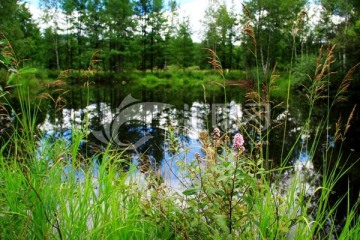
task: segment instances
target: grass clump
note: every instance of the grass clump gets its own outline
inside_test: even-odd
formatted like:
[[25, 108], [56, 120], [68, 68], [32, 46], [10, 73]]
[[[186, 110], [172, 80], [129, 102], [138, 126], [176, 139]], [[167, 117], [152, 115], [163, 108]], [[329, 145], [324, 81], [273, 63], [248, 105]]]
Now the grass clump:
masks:
[[[139, 207], [142, 200], [141, 192], [134, 187], [135, 181], [130, 179], [135, 169], [130, 167], [130, 171], [125, 172], [117, 166], [126, 163], [121, 154], [112, 152], [108, 149], [102, 152], [101, 157], [96, 155], [90, 159], [81, 154], [81, 146], [86, 132], [73, 129], [71, 141], [60, 137], [54, 141], [37, 135], [42, 141], [38, 142], [35, 132], [36, 127], [32, 123], [37, 112], [29, 110], [27, 105], [22, 105], [22, 115], [19, 119], [19, 128], [22, 132], [16, 131], [1, 148], [0, 155], [0, 175], [1, 181], [0, 200], [0, 235], [2, 239], [16, 239], [20, 238], [43, 239], [71, 239], [75, 238], [90, 239], [151, 239], [166, 238], [172, 233], [161, 230], [151, 221], [143, 217], [143, 210]], [[4, 151], [12, 145], [13, 152]]]

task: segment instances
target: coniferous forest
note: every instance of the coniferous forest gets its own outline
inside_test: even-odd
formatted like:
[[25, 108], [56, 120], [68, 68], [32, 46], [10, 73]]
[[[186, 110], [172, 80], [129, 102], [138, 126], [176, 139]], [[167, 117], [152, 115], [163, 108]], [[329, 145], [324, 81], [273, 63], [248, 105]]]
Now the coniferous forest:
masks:
[[[271, 71], [275, 65], [282, 71], [290, 67], [291, 58], [296, 59], [293, 64], [303, 68], [312, 57], [316, 56], [321, 46], [335, 44], [338, 69], [344, 71], [356, 64], [359, 58], [360, 4], [357, 0], [331, 0], [309, 1], [304, 0], [288, 1], [261, 1], [253, 0], [243, 1], [240, 9], [234, 3], [226, 4], [219, 0], [203, 1], [207, 6], [205, 16], [201, 23], [201, 42], [194, 42], [192, 38], [193, 30], [188, 16], [179, 16], [179, 3], [174, 0], [40, 0], [39, 5], [42, 13], [35, 19], [31, 14], [25, 2], [16, 0], [3, 0], [0, 6], [0, 30], [11, 44], [21, 65], [47, 69], [87, 69], [91, 56], [96, 52], [101, 63], [98, 67], [103, 71], [120, 72], [131, 70], [148, 70], [165, 69], [169, 66], [176, 66], [180, 68], [196, 67], [200, 69], [211, 68], [208, 62], [206, 48], [216, 51], [224, 69], [251, 69], [256, 65], [254, 55], [256, 50], [258, 63], [264, 71]], [[256, 49], [251, 48], [252, 43], [256, 43]]]

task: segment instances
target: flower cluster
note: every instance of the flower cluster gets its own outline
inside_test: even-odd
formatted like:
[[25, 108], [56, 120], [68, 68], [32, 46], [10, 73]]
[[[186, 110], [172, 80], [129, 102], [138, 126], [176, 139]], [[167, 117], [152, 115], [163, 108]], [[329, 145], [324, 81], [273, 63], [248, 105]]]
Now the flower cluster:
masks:
[[[243, 152], [245, 149], [246, 148], [242, 145], [244, 144], [244, 140], [242, 135], [238, 133], [238, 134], [235, 135], [233, 141], [232, 150], [240, 152]], [[238, 156], [237, 153], [236, 156]]]
[[219, 128], [214, 128], [213, 133], [213, 139], [216, 140], [220, 138], [220, 136], [221, 132], [220, 132]]

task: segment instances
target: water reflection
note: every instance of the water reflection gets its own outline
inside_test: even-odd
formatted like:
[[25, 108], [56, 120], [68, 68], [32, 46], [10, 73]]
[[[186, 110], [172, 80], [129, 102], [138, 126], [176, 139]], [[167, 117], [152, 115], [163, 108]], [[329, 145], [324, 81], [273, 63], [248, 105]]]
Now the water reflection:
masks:
[[[198, 139], [200, 131], [205, 130], [211, 131], [215, 126], [232, 134], [237, 133], [241, 122], [243, 127], [249, 126], [253, 123], [245, 121], [245, 98], [243, 93], [237, 89], [228, 89], [227, 96], [228, 101], [224, 103], [224, 93], [220, 91], [210, 90], [205, 93], [200, 89], [192, 89], [185, 85], [183, 89], [169, 89], [165, 87], [156, 89], [134, 88], [130, 86], [106, 86], [94, 87], [89, 90], [84, 88], [73, 88], [67, 98], [67, 107], [56, 113], [53, 105], [49, 107], [44, 120], [39, 126], [41, 130], [49, 135], [63, 134], [72, 129], [87, 127], [87, 137], [84, 145], [91, 154], [97, 146], [99, 152], [109, 140], [119, 139], [119, 142], [115, 142], [114, 147], [125, 148], [133, 144], [138, 146], [129, 152], [131, 162], [137, 164], [143, 155], [149, 155], [154, 168], [158, 168], [166, 182], [175, 187], [179, 182], [176, 175], [177, 169], [176, 160], [193, 161], [195, 153], [203, 154]], [[265, 146], [269, 148], [268, 158], [272, 160], [272, 166], [278, 166], [282, 153], [289, 158], [288, 163], [294, 165], [311, 166], [312, 175], [321, 171], [323, 164], [324, 144], [336, 151], [339, 146], [335, 144], [332, 135], [335, 131], [333, 126], [326, 132], [322, 132], [317, 141], [316, 139], [317, 126], [326, 114], [326, 107], [317, 105], [308, 130], [303, 132], [303, 127], [308, 116], [308, 107], [301, 96], [293, 96], [290, 100], [290, 111], [288, 112], [282, 107], [271, 109], [271, 136]], [[359, 180], [358, 173], [355, 167], [354, 172], [346, 176], [339, 184], [335, 198], [339, 197], [346, 188], [342, 185], [347, 183], [347, 177], [351, 177], [354, 188], [354, 200], [358, 197]], [[169, 135], [169, 127], [172, 127], [179, 147], [177, 155], [169, 150], [168, 139]], [[335, 123], [343, 108], [335, 111], [334, 117], [329, 123]], [[354, 159], [358, 159], [357, 152], [359, 148], [353, 145], [348, 149], [355, 149]], [[284, 122], [287, 118], [287, 130], [284, 136]], [[312, 148], [311, 142], [318, 141], [318, 145]], [[255, 136], [257, 132], [253, 131], [249, 133]], [[130, 92], [132, 99], [127, 102]], [[329, 159], [328, 164], [332, 164], [333, 160]], [[355, 142], [349, 135], [350, 142]]]
[[[72, 129], [86, 129], [89, 136], [88, 140], [103, 144], [114, 143], [120, 148], [129, 150], [133, 144], [138, 152], [149, 152], [153, 148], [161, 148], [166, 144], [165, 137], [165, 133], [170, 125], [174, 128], [182, 143], [186, 148], [190, 142], [200, 144], [196, 141], [200, 132], [210, 128], [227, 126], [228, 132], [235, 133], [239, 131], [237, 123], [240, 121], [242, 114], [242, 105], [232, 100], [228, 105], [220, 104], [211, 104], [199, 102], [194, 102], [190, 105], [184, 105], [183, 109], [177, 109], [173, 105], [155, 102], [137, 103], [125, 108], [121, 106], [115, 109], [109, 104], [105, 102], [90, 104], [84, 108], [80, 109], [72, 109], [64, 108], [54, 119], [48, 112], [43, 123], [39, 125], [39, 129], [48, 135], [66, 132]], [[160, 158], [157, 158], [158, 163], [164, 160], [164, 155]], [[226, 116], [230, 117], [224, 117], [226, 109]]]
[[[74, 87], [70, 88], [69, 94], [65, 95], [67, 104], [65, 108], [57, 112], [54, 106], [49, 106], [44, 120], [39, 126], [42, 131], [49, 134], [56, 132], [63, 132], [70, 129], [86, 127], [88, 135], [87, 142], [96, 145], [103, 145], [112, 140], [118, 147], [125, 148], [135, 144], [140, 153], [146, 152], [154, 157], [159, 164], [165, 159], [164, 150], [164, 144], [165, 136], [168, 126], [172, 126], [177, 130], [176, 134], [183, 139], [185, 145], [192, 141], [196, 142], [199, 132], [203, 130], [213, 131], [214, 126], [233, 134], [239, 131], [239, 126], [245, 127], [255, 123], [246, 121], [250, 117], [245, 115], [245, 94], [238, 89], [228, 88], [226, 94], [228, 102], [224, 103], [225, 95], [222, 90], [208, 90], [204, 92], [202, 88], [193, 88], [186, 86], [181, 89], [174, 89], [161, 86], [155, 89], [148, 89], [144, 87], [136, 87], [129, 85], [121, 86], [93, 86], [88, 89], [83, 87]], [[285, 111], [284, 107], [271, 108], [271, 137], [266, 143], [270, 149], [268, 158], [277, 164], [282, 156], [291, 153], [290, 157], [293, 161], [298, 157], [300, 152], [308, 154], [310, 150], [308, 144], [314, 140], [317, 124], [310, 125], [307, 132], [302, 132], [308, 113], [308, 106], [303, 103], [307, 100], [293, 96], [290, 100], [290, 112]], [[317, 107], [310, 122], [319, 123], [325, 115], [326, 107]], [[320, 145], [325, 142], [334, 147], [334, 143], [330, 138], [333, 128], [328, 136], [321, 136]], [[287, 131], [284, 136], [283, 125], [287, 115]], [[320, 158], [314, 160], [314, 164], [318, 167], [322, 166]], [[301, 132], [301, 138], [295, 149], [292, 148]], [[255, 137], [256, 131], [248, 132]]]

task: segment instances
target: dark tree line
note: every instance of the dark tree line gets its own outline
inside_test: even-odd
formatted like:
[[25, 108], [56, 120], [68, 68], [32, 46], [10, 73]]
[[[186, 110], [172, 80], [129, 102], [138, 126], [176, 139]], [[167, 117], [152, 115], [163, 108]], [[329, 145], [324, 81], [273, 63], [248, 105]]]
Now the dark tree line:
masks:
[[209, 69], [206, 47], [216, 51], [225, 69], [243, 69], [258, 66], [266, 73], [276, 65], [285, 70], [290, 64], [306, 59], [310, 55], [315, 55], [321, 45], [337, 44], [337, 55], [342, 69], [347, 69], [360, 59], [360, 3], [356, 0], [322, 0], [316, 1], [298, 0], [246, 0], [241, 9], [234, 4], [226, 5], [224, 1], [216, 0], [209, 0], [203, 23], [203, 42], [195, 43], [192, 39], [192, 27], [188, 18], [180, 19], [178, 12], [179, 4], [174, 0], [40, 0], [40, 7], [42, 11], [42, 25], [48, 23], [47, 28], [40, 30], [40, 24], [35, 23], [24, 2], [16, 0], [1, 0], [0, 5], [0, 30], [10, 41], [22, 65], [52, 69], [86, 69], [92, 56], [97, 51], [101, 69], [105, 71], [120, 72], [126, 70], [146, 70], [165, 69], [170, 65], [175, 65], [182, 69], [192, 66]]

